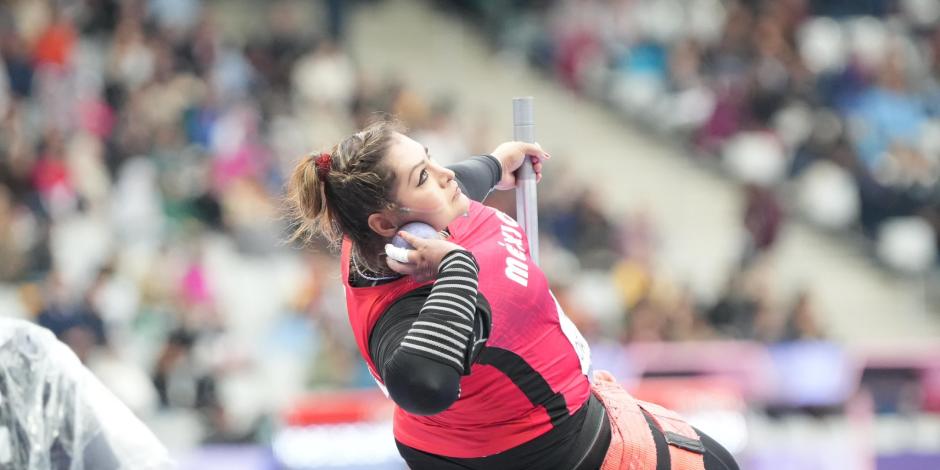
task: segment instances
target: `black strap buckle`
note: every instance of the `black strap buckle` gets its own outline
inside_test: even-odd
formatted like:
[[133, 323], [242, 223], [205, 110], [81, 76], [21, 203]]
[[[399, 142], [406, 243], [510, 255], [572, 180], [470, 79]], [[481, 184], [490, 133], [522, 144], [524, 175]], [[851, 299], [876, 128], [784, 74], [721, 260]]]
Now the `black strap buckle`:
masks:
[[674, 432], [668, 431], [663, 433], [667, 443], [679, 448], [700, 454], [704, 454], [705, 450], [704, 446], [699, 439], [695, 439], [680, 435]]

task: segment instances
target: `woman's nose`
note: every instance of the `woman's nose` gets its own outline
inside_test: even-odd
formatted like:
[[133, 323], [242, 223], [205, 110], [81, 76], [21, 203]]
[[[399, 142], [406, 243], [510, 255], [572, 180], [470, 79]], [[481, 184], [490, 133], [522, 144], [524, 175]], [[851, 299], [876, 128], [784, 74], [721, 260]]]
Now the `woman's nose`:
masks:
[[455, 173], [451, 170], [445, 167], [439, 166], [440, 172], [442, 176], [441, 180], [443, 184], [447, 184], [455, 178]]

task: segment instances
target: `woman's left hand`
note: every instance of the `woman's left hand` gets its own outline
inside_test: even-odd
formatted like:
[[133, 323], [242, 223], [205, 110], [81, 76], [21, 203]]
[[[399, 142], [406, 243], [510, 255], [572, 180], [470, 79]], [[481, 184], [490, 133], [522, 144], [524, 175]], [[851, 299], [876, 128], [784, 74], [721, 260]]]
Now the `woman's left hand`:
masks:
[[537, 182], [541, 180], [542, 164], [543, 160], [551, 158], [551, 156], [542, 149], [539, 144], [514, 141], [510, 141], [499, 145], [491, 154], [500, 162], [502, 169], [502, 173], [500, 181], [495, 185], [496, 189], [503, 190], [512, 189], [516, 187], [516, 172], [524, 162], [526, 157], [530, 158], [536, 177]]
[[385, 251], [388, 256], [386, 260], [387, 265], [397, 273], [414, 276], [418, 282], [422, 282], [433, 279], [437, 276], [442, 259], [452, 251], [464, 249], [459, 245], [443, 239], [437, 238], [423, 239], [405, 231], [401, 231], [397, 233], [407, 242], [412, 245], [413, 249], [406, 249], [398, 255], [405, 257], [398, 259], [393, 258], [394, 253], [390, 252], [392, 245], [386, 245]]

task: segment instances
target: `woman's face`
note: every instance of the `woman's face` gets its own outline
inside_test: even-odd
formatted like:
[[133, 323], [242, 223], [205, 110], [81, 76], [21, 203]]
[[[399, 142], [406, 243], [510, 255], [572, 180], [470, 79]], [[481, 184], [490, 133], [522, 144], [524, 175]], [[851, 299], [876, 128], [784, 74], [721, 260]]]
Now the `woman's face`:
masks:
[[470, 202], [468, 197], [462, 193], [458, 187], [454, 172], [439, 165], [430, 156], [426, 147], [404, 135], [395, 132], [394, 141], [385, 158], [385, 162], [394, 173], [396, 182], [391, 195], [397, 206], [394, 211], [399, 226], [407, 222], [420, 221], [428, 224], [441, 231], [457, 217], [468, 212]]

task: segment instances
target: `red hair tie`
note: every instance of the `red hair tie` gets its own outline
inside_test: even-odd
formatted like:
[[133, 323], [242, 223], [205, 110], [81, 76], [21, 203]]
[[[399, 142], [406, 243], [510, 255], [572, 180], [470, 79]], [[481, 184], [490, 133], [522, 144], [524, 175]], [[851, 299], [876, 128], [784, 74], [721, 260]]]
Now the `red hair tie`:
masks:
[[315, 163], [317, 170], [317, 175], [321, 181], [325, 182], [328, 174], [331, 168], [332, 162], [331, 154], [323, 152], [315, 159]]

